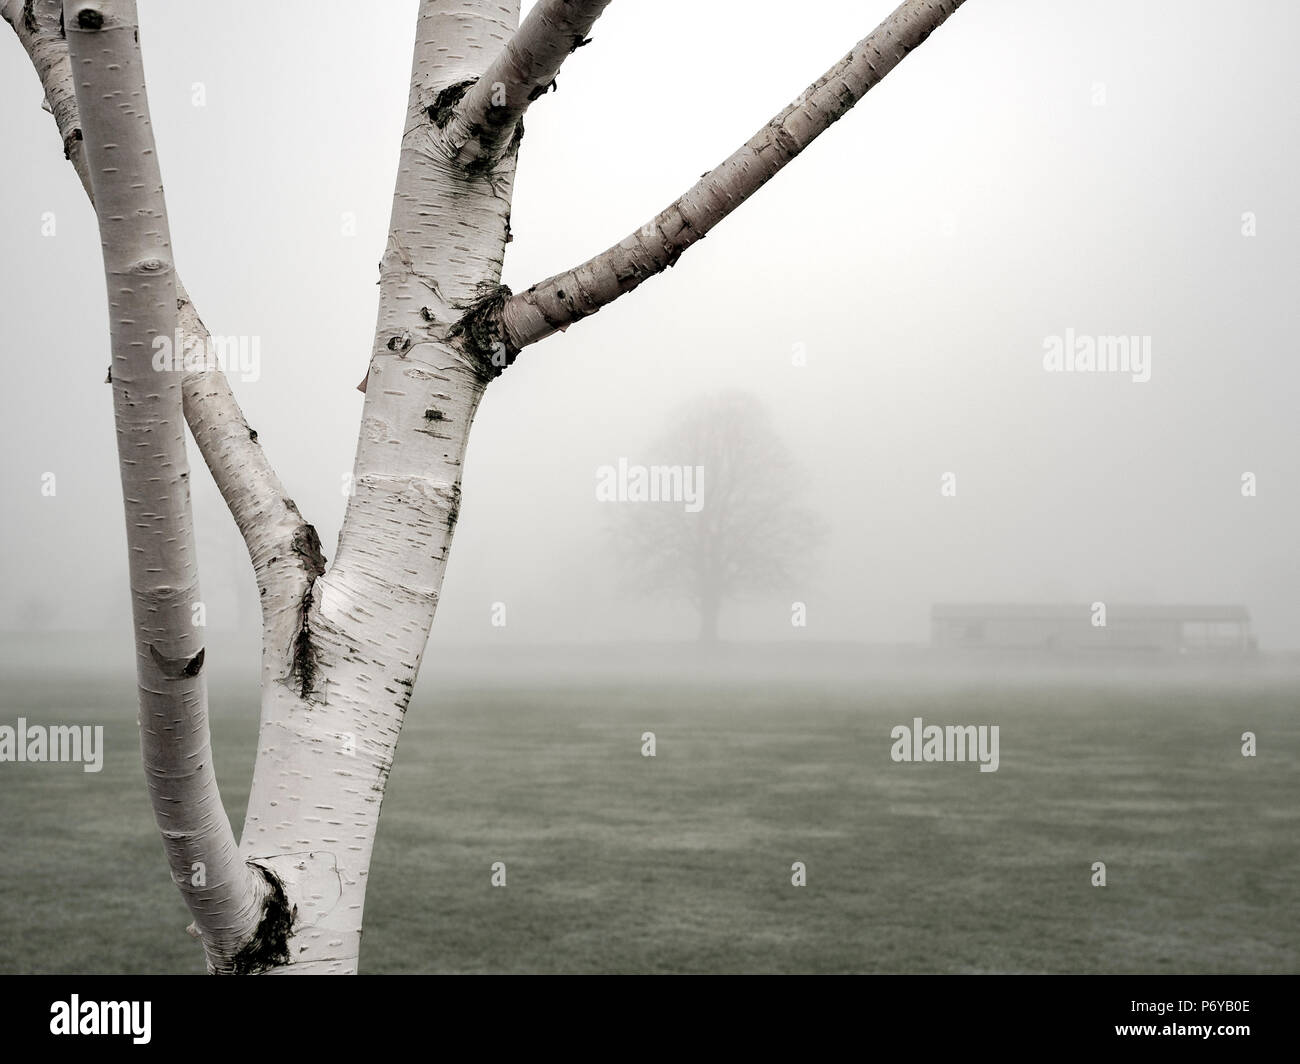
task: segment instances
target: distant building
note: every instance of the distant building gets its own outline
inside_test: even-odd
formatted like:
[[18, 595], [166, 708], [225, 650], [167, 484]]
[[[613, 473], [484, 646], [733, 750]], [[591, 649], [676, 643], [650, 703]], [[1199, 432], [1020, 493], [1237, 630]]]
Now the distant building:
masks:
[[1173, 655], [1244, 655], [1256, 649], [1248, 611], [1240, 606], [1107, 605], [1104, 627], [1094, 625], [1092, 608], [1087, 605], [937, 604], [932, 607], [932, 645], [942, 648], [1033, 650], [1053, 652], [1100, 651], [1146, 652]]

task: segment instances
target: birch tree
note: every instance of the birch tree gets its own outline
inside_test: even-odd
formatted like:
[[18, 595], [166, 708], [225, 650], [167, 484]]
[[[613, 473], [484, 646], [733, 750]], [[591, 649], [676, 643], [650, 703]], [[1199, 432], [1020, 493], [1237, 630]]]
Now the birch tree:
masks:
[[[380, 298], [352, 480], [336, 556], [327, 566], [317, 536], [276, 475], [218, 366], [157, 359], [160, 340], [179, 332], [185, 350], [208, 350], [208, 334], [173, 266], [159, 166], [150, 124], [135, 0], [5, 0], [0, 8], [32, 61], [65, 148], [99, 218], [110, 319], [111, 379], [126, 522], [145, 775], [167, 858], [212, 973], [354, 973], [357, 967], [368, 872], [385, 786], [436, 608], [461, 501], [460, 472], [471, 423], [485, 390], [526, 348], [592, 314], [669, 267], [844, 114], [950, 16], [965, 0], [908, 0], [741, 147], [645, 224], [590, 260], [516, 294], [500, 283], [524, 112], [547, 93], [567, 56], [583, 44], [609, 0], [539, 0], [520, 23], [518, 0], [421, 0], [389, 235], [380, 266]], [[189, 612], [199, 595], [183, 421], [248, 545], [262, 601], [261, 723], [250, 798], [238, 841], [223, 809], [210, 747], [202, 641]]]

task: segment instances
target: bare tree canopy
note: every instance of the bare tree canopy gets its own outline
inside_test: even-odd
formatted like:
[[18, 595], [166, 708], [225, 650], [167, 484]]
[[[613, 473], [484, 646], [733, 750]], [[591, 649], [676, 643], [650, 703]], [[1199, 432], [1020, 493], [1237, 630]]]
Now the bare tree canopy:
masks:
[[665, 499], [652, 506], [623, 506], [612, 528], [615, 551], [631, 585], [643, 591], [685, 597], [699, 613], [699, 640], [716, 641], [723, 604], [746, 596], [797, 591], [796, 581], [808, 575], [813, 555], [825, 532], [819, 516], [802, 501], [807, 494], [805, 477], [782, 438], [773, 414], [756, 396], [738, 389], [703, 396], [679, 410], [664, 432], [646, 451], [646, 478], [674, 479], [690, 489], [684, 506], [672, 505], [677, 499]]

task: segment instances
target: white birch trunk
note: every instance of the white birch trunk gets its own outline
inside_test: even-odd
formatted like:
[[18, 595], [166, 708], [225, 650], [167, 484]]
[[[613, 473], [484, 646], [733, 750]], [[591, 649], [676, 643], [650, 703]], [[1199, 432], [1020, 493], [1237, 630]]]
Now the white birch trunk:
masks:
[[110, 316], [113, 397], [126, 525], [139, 692], [142, 757], [152, 803], [173, 877], [190, 908], [213, 970], [237, 967], [236, 958], [258, 929], [267, 887], [241, 860], [217, 787], [209, 738], [203, 646], [193, 612], [199, 596], [182, 407], [182, 372], [153, 367], [154, 338], [173, 336], [177, 310], [169, 233], [140, 60], [134, 0], [73, 0], [66, 5], [65, 22], [78, 105], [85, 118], [85, 155], [97, 202]]
[[367, 875], [386, 780], [434, 615], [459, 505], [461, 468], [471, 420], [492, 371], [490, 344], [457, 325], [482, 296], [496, 293], [503, 259], [516, 153], [472, 173], [449, 158], [436, 120], [453, 87], [481, 76], [515, 28], [519, 5], [513, 0], [424, 0], [418, 19], [408, 111], [393, 202], [389, 241], [381, 263], [380, 306], [353, 479], [336, 562], [312, 587], [291, 673], [266, 685], [258, 755], [242, 841], [243, 854], [293, 884], [300, 915], [288, 939], [286, 973], [351, 972], [356, 970]]
[[[257, 434], [247, 423], [222, 370], [213, 364], [186, 370], [183, 382], [185, 415], [200, 452], [247, 545], [258, 582], [264, 623], [263, 674], [280, 675], [288, 668], [290, 648], [306, 587], [324, 570], [315, 530], [303, 519], [264, 454]], [[62, 0], [4, 0], [0, 12], [11, 25], [35, 67], [66, 153], [93, 204], [94, 191], [86, 159], [83, 129], [72, 78], [66, 36], [63, 29]], [[211, 350], [210, 335], [177, 276], [178, 323], [183, 350]]]

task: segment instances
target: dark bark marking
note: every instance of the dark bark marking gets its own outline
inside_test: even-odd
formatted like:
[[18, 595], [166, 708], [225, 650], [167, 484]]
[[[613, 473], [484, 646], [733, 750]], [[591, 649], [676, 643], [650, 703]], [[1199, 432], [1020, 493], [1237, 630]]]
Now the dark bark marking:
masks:
[[[318, 534], [311, 524], [302, 521], [291, 538], [291, 551], [300, 558], [308, 582], [299, 605], [298, 629], [293, 639], [289, 678], [303, 700], [308, 702], [314, 693], [318, 674], [317, 652], [313, 641], [309, 618], [314, 599], [314, 582], [325, 573], [326, 559], [322, 552]], [[285, 498], [283, 503], [296, 515], [297, 509], [292, 500]]]
[[183, 677], [193, 677], [199, 674], [203, 666], [205, 655], [205, 648], [201, 648], [192, 658], [169, 658], [160, 653], [154, 645], [149, 644], [150, 655], [155, 665], [163, 675], [171, 679], [179, 679]]
[[312, 585], [305, 591], [299, 607], [299, 627], [294, 639], [290, 672], [290, 676], [303, 701], [309, 701], [314, 689], [317, 673], [317, 657], [310, 630], [309, 614], [313, 601]]
[[461, 492], [460, 485], [457, 483], [452, 485], [452, 494], [448, 512], [447, 523], [448, 533], [454, 532], [455, 527], [458, 520]]
[[[324, 573], [327, 560], [323, 554], [318, 534], [313, 525], [304, 522], [295, 531], [292, 540], [292, 551], [304, 560], [304, 567], [309, 579], [313, 581]], [[296, 513], [296, 509], [291, 500], [286, 500], [287, 506]]]
[[430, 119], [436, 127], [440, 129], [444, 128], [454, 115], [458, 104], [470, 87], [476, 83], [477, 78], [471, 78], [448, 86], [439, 92], [432, 103], [426, 110]]
[[549, 82], [535, 87], [528, 95], [528, 100], [531, 102], [535, 101], [549, 92], [553, 90], [558, 91], [558, 84], [557, 79], [553, 79]]
[[290, 962], [288, 941], [297, 913], [296, 906], [290, 907], [282, 882], [274, 872], [259, 865], [252, 865], [265, 879], [270, 889], [264, 904], [261, 919], [252, 937], [236, 954], [232, 960], [232, 974], [241, 975], [258, 974], [269, 969], [286, 965]]
[[448, 338], [462, 340], [461, 347], [471, 357], [481, 379], [489, 381], [500, 375], [514, 360], [519, 352], [510, 348], [501, 319], [502, 308], [513, 292], [506, 285], [489, 285], [484, 293], [470, 304], [457, 304], [455, 308], [466, 312], [448, 331]]
[[180, 679], [184, 676], [198, 676], [203, 666], [204, 647], [200, 646], [198, 654], [191, 658], [170, 658], [160, 653], [156, 646], [151, 643], [149, 647], [149, 655], [161, 673], [169, 679], [176, 680]]

